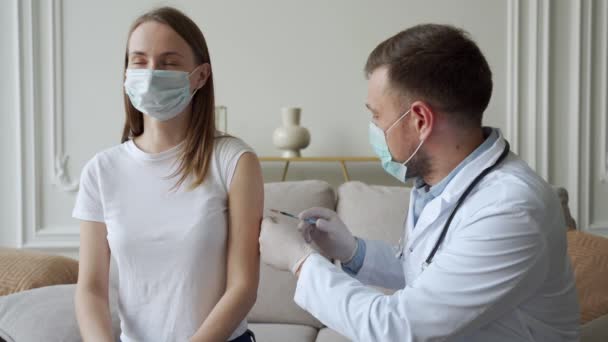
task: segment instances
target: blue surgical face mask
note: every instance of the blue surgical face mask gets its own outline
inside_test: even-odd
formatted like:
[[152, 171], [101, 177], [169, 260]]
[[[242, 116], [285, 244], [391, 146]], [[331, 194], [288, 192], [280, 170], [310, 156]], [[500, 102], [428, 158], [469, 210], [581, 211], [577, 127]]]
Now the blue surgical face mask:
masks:
[[369, 140], [372, 147], [377, 156], [380, 158], [383, 169], [390, 174], [402, 182], [405, 182], [409, 179], [406, 165], [415, 155], [423, 144], [424, 140], [422, 140], [416, 149], [408, 159], [404, 163], [395, 162], [390, 152], [386, 139], [386, 134], [400, 121], [410, 113], [410, 110], [409, 110], [399, 118], [385, 131], [381, 129], [372, 121], [369, 126]]
[[196, 70], [196, 68], [190, 73], [181, 71], [167, 70], [143, 69], [127, 69], [126, 74], [126, 79], [124, 85], [126, 94], [128, 95], [134, 107], [140, 111], [160, 121], [165, 121], [175, 117], [185, 109], [198, 89], [191, 93], [189, 76]]

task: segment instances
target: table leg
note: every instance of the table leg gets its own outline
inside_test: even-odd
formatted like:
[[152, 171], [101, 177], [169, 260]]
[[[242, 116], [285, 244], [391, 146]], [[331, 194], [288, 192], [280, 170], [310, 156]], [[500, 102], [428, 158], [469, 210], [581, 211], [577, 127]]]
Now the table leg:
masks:
[[281, 181], [284, 182], [286, 179], [286, 177], [288, 170], [290, 162], [286, 160], [285, 165], [283, 170], [282, 179]]
[[350, 180], [349, 175], [347, 169], [345, 162], [346, 161], [340, 161], [340, 162], [342, 169], [343, 175], [345, 182], [351, 181]]

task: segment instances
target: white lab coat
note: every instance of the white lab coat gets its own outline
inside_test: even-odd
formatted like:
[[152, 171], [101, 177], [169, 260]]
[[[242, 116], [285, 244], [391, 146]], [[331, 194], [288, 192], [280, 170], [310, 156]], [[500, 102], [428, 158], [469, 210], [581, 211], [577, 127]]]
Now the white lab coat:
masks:
[[[579, 311], [573, 275], [567, 252], [565, 224], [559, 201], [552, 188], [512, 153], [477, 185], [456, 213], [442, 245], [429, 266], [423, 269], [423, 264], [437, 241], [442, 228], [459, 197], [478, 174], [497, 160], [506, 145], [501, 135], [491, 148], [465, 166], [450, 182], [441, 195], [427, 204], [414, 228], [412, 214], [415, 192], [411, 196], [406, 229], [407, 240], [401, 259], [396, 258], [394, 248], [387, 243], [366, 240], [367, 250], [363, 265], [355, 280], [318, 254], [311, 255], [302, 266], [294, 299], [297, 304], [331, 328], [355, 341], [492, 341], [577, 341], [579, 334]], [[394, 294], [387, 295], [365, 284], [398, 290]]]

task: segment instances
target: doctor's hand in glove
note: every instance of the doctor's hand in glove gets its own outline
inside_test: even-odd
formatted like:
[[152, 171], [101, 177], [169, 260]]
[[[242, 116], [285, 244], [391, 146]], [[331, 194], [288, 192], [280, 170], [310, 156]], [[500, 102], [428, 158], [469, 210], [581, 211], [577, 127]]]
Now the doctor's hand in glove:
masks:
[[[314, 241], [321, 253], [330, 258], [339, 260], [343, 263], [350, 261], [356, 253], [357, 247], [357, 240], [338, 216], [336, 212], [326, 208], [317, 207], [306, 210], [298, 215], [301, 221], [298, 227], [307, 242]], [[315, 224], [308, 223], [315, 220]]]
[[266, 216], [262, 222], [259, 240], [261, 256], [263, 262], [271, 266], [280, 270], [288, 270], [297, 275], [300, 267], [306, 259], [314, 250], [310, 244], [305, 241], [302, 235], [297, 228], [297, 221], [291, 218], [282, 217]]

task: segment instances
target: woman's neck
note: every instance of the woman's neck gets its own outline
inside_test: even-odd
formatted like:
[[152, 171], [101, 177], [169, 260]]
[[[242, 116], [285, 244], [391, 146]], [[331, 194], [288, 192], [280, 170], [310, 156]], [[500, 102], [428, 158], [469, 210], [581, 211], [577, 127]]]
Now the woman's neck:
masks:
[[186, 137], [187, 127], [190, 117], [190, 111], [186, 111], [167, 121], [158, 121], [144, 114], [144, 133], [134, 139], [135, 144], [143, 151], [149, 153], [159, 153], [167, 150], [181, 143]]

